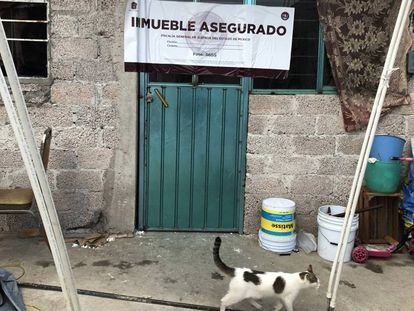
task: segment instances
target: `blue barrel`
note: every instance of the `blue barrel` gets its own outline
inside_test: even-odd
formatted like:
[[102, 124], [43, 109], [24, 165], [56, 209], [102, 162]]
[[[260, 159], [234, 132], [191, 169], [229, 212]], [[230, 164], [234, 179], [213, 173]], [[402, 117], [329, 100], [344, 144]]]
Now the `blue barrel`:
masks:
[[370, 158], [375, 158], [383, 162], [392, 162], [391, 157], [401, 157], [403, 153], [404, 146], [406, 141], [399, 137], [391, 135], [375, 135], [374, 140], [370, 154]]

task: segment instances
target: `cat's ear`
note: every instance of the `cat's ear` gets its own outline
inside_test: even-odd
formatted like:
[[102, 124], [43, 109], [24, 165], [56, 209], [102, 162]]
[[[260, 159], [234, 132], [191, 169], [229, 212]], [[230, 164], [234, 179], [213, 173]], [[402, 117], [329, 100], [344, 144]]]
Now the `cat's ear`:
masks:
[[308, 269], [306, 270], [309, 272], [313, 273], [313, 270], [312, 265], [309, 265]]

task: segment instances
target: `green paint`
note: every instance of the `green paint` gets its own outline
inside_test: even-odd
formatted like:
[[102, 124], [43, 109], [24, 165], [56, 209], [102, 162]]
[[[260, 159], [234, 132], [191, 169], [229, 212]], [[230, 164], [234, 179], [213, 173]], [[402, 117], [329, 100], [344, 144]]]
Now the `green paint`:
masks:
[[[140, 126], [141, 132], [140, 154], [145, 158], [140, 160], [140, 209], [138, 222], [140, 229], [182, 231], [223, 231], [237, 232], [242, 231], [242, 222], [239, 218], [243, 213], [243, 201], [244, 191], [243, 187], [247, 131], [247, 106], [248, 83], [243, 82], [243, 87], [239, 85], [229, 85], [213, 84], [194, 87], [188, 84], [158, 83], [150, 83], [146, 74], [141, 74], [141, 92], [151, 90], [153, 100], [150, 104], [146, 102], [146, 96], [141, 96], [140, 111], [143, 116], [139, 119], [146, 124]], [[164, 107], [155, 93], [156, 88], [160, 91], [168, 103], [168, 108]]]

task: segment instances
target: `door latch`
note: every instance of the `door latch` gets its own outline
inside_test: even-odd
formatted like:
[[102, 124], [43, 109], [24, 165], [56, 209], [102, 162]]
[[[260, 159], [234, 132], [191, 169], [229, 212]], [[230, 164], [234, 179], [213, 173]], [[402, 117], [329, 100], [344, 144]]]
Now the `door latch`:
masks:
[[156, 88], [155, 87], [154, 91], [160, 100], [164, 107], [164, 108], [168, 108], [169, 104], [168, 106], [168, 103], [163, 96], [160, 91]]
[[146, 96], [146, 100], [147, 104], [152, 103], [153, 101], [153, 96], [150, 89], [148, 89]]

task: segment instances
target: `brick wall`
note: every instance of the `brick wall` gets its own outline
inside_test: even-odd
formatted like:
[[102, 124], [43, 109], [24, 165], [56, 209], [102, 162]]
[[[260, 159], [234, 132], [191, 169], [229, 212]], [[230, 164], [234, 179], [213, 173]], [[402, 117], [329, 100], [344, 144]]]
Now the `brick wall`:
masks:
[[[247, 169], [245, 205], [245, 233], [256, 233], [259, 227], [261, 202], [266, 197], [285, 197], [297, 202], [298, 227], [314, 232], [316, 231], [316, 223], [317, 207], [326, 204], [335, 204], [346, 205], [363, 138], [365, 132], [347, 133], [343, 130], [343, 125], [338, 96], [317, 95], [283, 96], [272, 95], [268, 96], [257, 95], [250, 97], [248, 146], [247, 155]], [[414, 129], [414, 109], [412, 105], [398, 108], [381, 120], [377, 133], [388, 133], [404, 137], [409, 141]]]
[[[37, 139], [39, 142], [42, 133], [47, 126], [51, 126], [53, 130], [51, 161], [48, 173], [50, 183], [63, 227], [69, 229], [94, 227], [101, 220], [105, 205], [103, 193], [106, 181], [105, 176], [113, 161], [114, 149], [118, 143], [118, 106], [121, 100], [120, 76], [123, 72], [121, 40], [123, 6], [119, 7], [118, 1], [86, 1], [51, 0], [50, 32], [51, 52], [50, 69], [51, 81], [50, 85], [27, 84], [23, 85]], [[16, 143], [3, 106], [0, 106], [0, 188], [28, 186], [28, 181]], [[14, 222], [15, 217], [0, 216], [0, 230], [14, 230], [22, 224], [21, 220]]]
[[[23, 88], [38, 142], [46, 126], [51, 126], [54, 132], [52, 142], [51, 162], [48, 172], [50, 183], [63, 227], [68, 230], [85, 228], [118, 230], [133, 229], [135, 209], [136, 158], [136, 86], [133, 74], [124, 74], [122, 59], [122, 37], [124, 1], [106, 0], [87, 0], [81, 1], [51, 0], [51, 81], [50, 85], [24, 84]], [[255, 233], [259, 227], [259, 216], [261, 200], [271, 196], [283, 196], [293, 199], [298, 205], [298, 225], [308, 230], [314, 230], [316, 223], [316, 210], [320, 205], [330, 203], [345, 204], [362, 139], [363, 133], [348, 134], [343, 131], [339, 102], [337, 96], [251, 96], [247, 164], [245, 224], [246, 233]], [[0, 188], [7, 188], [29, 186], [17, 146], [3, 106], [0, 105]], [[381, 121], [380, 130], [408, 137], [414, 130], [414, 110], [411, 106], [397, 109]], [[31, 225], [30, 217], [14, 216], [0, 216], [0, 231], [16, 230], [25, 225]]]

